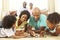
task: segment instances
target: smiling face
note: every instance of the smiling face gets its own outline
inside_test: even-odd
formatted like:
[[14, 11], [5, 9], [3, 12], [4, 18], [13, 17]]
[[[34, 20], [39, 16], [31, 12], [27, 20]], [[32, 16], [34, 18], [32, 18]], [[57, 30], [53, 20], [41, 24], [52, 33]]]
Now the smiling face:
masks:
[[36, 22], [37, 21], [38, 21], [40, 15], [40, 11], [39, 8], [35, 8], [34, 10], [33, 8], [32, 14]]
[[33, 6], [32, 2], [31, 4], [30, 2], [29, 6], [32, 11]]
[[25, 2], [23, 2], [23, 7], [26, 8], [27, 3]]
[[49, 28], [49, 29], [53, 30], [55, 28], [54, 24], [52, 24], [48, 19], [47, 21], [47, 25]]
[[36, 22], [37, 21], [38, 21], [40, 14], [38, 14], [35, 12], [34, 11], [33, 16]]
[[23, 14], [20, 19], [21, 19], [22, 23], [23, 22], [27, 20], [27, 15], [25, 14]]

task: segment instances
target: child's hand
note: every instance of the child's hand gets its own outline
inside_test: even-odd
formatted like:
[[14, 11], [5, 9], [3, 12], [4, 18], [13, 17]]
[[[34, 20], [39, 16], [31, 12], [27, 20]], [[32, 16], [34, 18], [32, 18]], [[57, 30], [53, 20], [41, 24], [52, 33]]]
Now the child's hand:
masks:
[[44, 37], [45, 33], [44, 35], [45, 31], [41, 31], [40, 33], [40, 37]]
[[12, 36], [12, 38], [17, 39], [21, 38], [25, 38], [27, 36], [18, 36], [14, 35], [16, 36]]
[[29, 32], [32, 37], [35, 37], [35, 32], [33, 31], [31, 31]]
[[24, 31], [22, 30], [19, 31], [18, 29], [15, 34], [15, 35], [20, 36], [24, 34]]

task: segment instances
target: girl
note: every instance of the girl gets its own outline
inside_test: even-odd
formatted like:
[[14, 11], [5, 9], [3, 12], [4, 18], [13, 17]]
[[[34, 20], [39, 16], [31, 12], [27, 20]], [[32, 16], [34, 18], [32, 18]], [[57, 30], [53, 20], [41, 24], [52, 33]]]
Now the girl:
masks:
[[15, 27], [16, 20], [15, 16], [8, 15], [4, 17], [2, 23], [2, 27], [0, 31], [0, 37], [11, 37], [16, 38], [20, 38], [20, 36], [17, 36], [16, 33], [15, 29], [16, 25]]
[[50, 13], [52, 14], [48, 15], [47, 20], [47, 24], [49, 29], [46, 31], [52, 35], [55, 35], [56, 36], [60, 34], [60, 16], [57, 12], [53, 12], [55, 13]]
[[19, 16], [19, 19], [17, 20], [16, 25], [17, 26], [16, 29], [18, 33], [20, 30], [20, 34], [23, 35], [24, 33], [24, 31], [25, 33], [27, 29], [26, 25], [27, 27], [27, 22], [30, 16], [30, 13], [26, 10], [24, 10], [24, 12], [23, 10]]

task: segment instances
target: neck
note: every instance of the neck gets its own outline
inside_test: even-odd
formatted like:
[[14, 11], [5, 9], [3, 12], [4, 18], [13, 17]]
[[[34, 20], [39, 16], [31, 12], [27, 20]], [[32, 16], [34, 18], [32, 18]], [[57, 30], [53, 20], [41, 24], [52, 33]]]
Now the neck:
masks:
[[22, 7], [25, 8], [27, 7]]
[[32, 10], [32, 8], [29, 9]]

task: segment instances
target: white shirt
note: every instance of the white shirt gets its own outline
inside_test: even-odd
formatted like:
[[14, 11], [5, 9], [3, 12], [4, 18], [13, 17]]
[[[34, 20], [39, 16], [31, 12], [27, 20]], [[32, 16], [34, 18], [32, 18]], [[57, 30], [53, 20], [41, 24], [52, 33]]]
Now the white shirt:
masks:
[[54, 29], [55, 30], [50, 30], [51, 34], [52, 33], [56, 32], [56, 28], [57, 28], [59, 24], [60, 26], [60, 23], [58, 23]]
[[21, 9], [17, 10], [17, 14], [19, 17], [20, 13], [24, 10], [27, 10], [27, 8], [19, 8]]
[[54, 30], [50, 30], [51, 33], [55, 33], [56, 31], [56, 27]]
[[32, 16], [32, 10], [31, 9], [27, 10], [29, 11], [31, 16]]
[[0, 33], [0, 37], [7, 37], [5, 36], [11, 37], [9, 36], [15, 35], [15, 31], [12, 30], [12, 28], [8, 29], [1, 28]]

